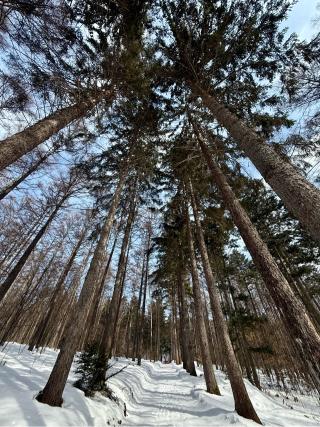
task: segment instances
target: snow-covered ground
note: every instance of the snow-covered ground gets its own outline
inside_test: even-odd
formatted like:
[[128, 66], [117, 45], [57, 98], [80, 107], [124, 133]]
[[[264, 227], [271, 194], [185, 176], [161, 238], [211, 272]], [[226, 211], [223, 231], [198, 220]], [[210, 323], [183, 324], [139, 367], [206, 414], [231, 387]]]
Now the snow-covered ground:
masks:
[[[185, 373], [181, 366], [173, 364], [150, 363], [144, 360], [141, 368], [124, 359], [119, 359], [112, 369], [117, 370], [128, 364], [126, 369], [116, 376], [110, 379], [109, 384], [119, 399], [118, 403], [99, 395], [93, 399], [86, 398], [82, 392], [71, 385], [75, 378], [71, 373], [64, 395], [64, 403], [62, 408], [54, 408], [39, 403], [33, 398], [44, 386], [58, 352], [48, 349], [41, 353], [30, 353], [25, 346], [10, 343], [0, 350], [0, 426], [120, 426], [191, 426], [195, 427], [208, 426], [223, 426], [234, 424], [241, 426], [255, 426], [258, 425], [237, 415], [233, 410], [234, 405], [229, 383], [224, 374], [218, 371], [217, 376], [222, 396], [214, 396], [206, 393], [203, 377], [194, 378]], [[271, 390], [266, 393], [261, 392], [247, 382], [248, 392], [263, 423], [268, 426], [320, 426], [320, 411], [315, 398], [295, 394], [296, 400], [291, 395], [286, 398], [276, 391]], [[127, 416], [123, 416], [125, 407]]]

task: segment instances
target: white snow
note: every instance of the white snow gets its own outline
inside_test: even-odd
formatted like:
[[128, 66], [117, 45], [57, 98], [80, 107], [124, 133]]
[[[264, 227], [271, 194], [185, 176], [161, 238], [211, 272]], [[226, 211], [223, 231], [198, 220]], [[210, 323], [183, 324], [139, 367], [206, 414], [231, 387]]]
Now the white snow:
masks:
[[[62, 408], [55, 408], [38, 403], [34, 398], [37, 393], [45, 384], [58, 352], [48, 349], [40, 354], [28, 352], [27, 346], [11, 343], [0, 350], [0, 426], [119, 426], [119, 424], [126, 426], [174, 426], [185, 427], [217, 426], [221, 427], [233, 424], [240, 426], [258, 426], [254, 422], [244, 419], [234, 412], [234, 404], [229, 382], [222, 372], [216, 371], [218, 381], [222, 396], [213, 396], [205, 392], [204, 377], [191, 377], [182, 369], [181, 365], [156, 363], [144, 361], [140, 367], [125, 359], [119, 358], [112, 369], [117, 370], [128, 364], [127, 368], [109, 381], [110, 386], [120, 400], [118, 404], [100, 395], [92, 399], [86, 398], [82, 392], [71, 385], [75, 379], [74, 374], [70, 374], [64, 395], [64, 403]], [[297, 401], [290, 395], [286, 398], [278, 392], [273, 390], [263, 393], [246, 381], [249, 393], [255, 407], [263, 423], [267, 426], [320, 426], [320, 411], [315, 398], [296, 394]], [[127, 416], [124, 416], [124, 406], [126, 406]], [[198, 373], [203, 373], [199, 368]]]

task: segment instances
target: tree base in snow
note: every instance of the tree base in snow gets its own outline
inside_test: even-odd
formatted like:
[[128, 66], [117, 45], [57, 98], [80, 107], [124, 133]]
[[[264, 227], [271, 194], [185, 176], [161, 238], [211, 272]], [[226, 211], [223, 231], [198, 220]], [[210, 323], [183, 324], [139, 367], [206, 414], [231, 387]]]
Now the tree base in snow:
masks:
[[56, 406], [61, 407], [63, 403], [63, 399], [61, 397], [61, 401], [57, 404], [51, 405], [49, 403], [45, 402], [44, 403], [42, 399], [43, 393], [43, 391], [40, 391], [35, 398], [38, 402], [48, 404], [51, 406]]

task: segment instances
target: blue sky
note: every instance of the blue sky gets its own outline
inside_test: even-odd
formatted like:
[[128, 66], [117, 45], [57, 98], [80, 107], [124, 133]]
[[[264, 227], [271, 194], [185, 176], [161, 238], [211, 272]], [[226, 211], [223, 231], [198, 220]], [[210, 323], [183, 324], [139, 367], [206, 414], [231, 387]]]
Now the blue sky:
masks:
[[320, 4], [320, 0], [299, 0], [293, 7], [289, 14], [288, 18], [285, 24], [288, 28], [289, 32], [295, 32], [303, 39], [310, 39], [314, 33], [315, 34], [317, 29], [315, 25], [312, 21], [318, 16], [320, 15], [320, 9], [317, 10], [317, 4]]
[[[288, 15], [287, 19], [282, 26], [288, 28], [287, 32], [287, 36], [294, 32], [297, 33], [301, 40], [310, 40], [320, 29], [320, 0], [299, 0], [292, 8]], [[252, 164], [248, 158], [246, 158], [241, 161], [241, 165], [244, 172], [255, 178], [261, 178], [260, 174]], [[291, 117], [298, 119], [299, 111]], [[314, 21], [318, 16], [319, 22], [316, 26]]]

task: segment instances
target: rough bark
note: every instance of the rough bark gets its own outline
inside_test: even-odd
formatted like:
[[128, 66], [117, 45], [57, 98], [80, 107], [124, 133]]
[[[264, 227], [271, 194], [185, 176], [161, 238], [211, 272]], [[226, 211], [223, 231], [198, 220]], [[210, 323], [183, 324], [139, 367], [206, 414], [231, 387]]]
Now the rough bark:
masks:
[[230, 213], [248, 249], [257, 268], [260, 273], [273, 300], [275, 305], [278, 307], [290, 333], [298, 346], [302, 345], [304, 357], [308, 359], [314, 370], [319, 373], [320, 349], [320, 338], [300, 299], [296, 297], [286, 279], [283, 275], [275, 261], [246, 212], [236, 197], [225, 176], [212, 156], [207, 146], [200, 135], [198, 139], [202, 152], [210, 170], [213, 182], [217, 186]]
[[222, 126], [226, 128], [230, 134], [237, 142], [239, 146], [249, 158], [270, 186], [279, 196], [288, 210], [298, 219], [301, 224], [316, 241], [320, 242], [320, 223], [319, 219], [320, 205], [320, 191], [305, 178], [301, 174], [296, 167], [287, 160], [282, 158], [274, 149], [253, 130], [226, 107], [219, 102], [215, 96], [208, 94], [208, 92], [198, 87], [193, 86], [194, 93], [199, 94], [204, 104], [210, 111]]
[[24, 155], [31, 151], [73, 121], [82, 117], [104, 97], [110, 97], [112, 96], [111, 92], [101, 91], [97, 96], [88, 98], [79, 102], [79, 103], [61, 109], [48, 116], [34, 124], [4, 140], [0, 141], [0, 171], [13, 163]]
[[126, 173], [122, 173], [120, 177], [118, 185], [113, 197], [110, 209], [104, 224], [89, 267], [75, 310], [72, 311], [71, 317], [66, 327], [63, 338], [61, 341], [61, 348], [55, 364], [46, 385], [43, 390], [37, 397], [38, 401], [54, 406], [61, 406], [62, 402], [62, 395], [77, 347], [85, 326], [89, 310], [97, 284], [96, 279], [102, 266], [106, 246], [119, 202], [122, 189], [125, 181]]
[[197, 326], [197, 334], [199, 341], [204, 374], [208, 393], [220, 395], [220, 393], [213, 370], [207, 335], [204, 320], [200, 284], [195, 256], [192, 232], [189, 216], [186, 208], [187, 235], [190, 260], [190, 267], [192, 279], [195, 310]]
[[227, 370], [235, 402], [235, 408], [238, 414], [261, 424], [260, 420], [254, 409], [246, 389], [242, 376], [241, 369], [236, 358], [220, 302], [219, 294], [216, 285], [216, 281], [211, 266], [208, 254], [203, 232], [199, 216], [199, 212], [191, 181], [189, 181], [189, 191], [195, 222], [197, 238], [201, 255], [202, 264], [207, 284], [211, 308], [213, 314], [213, 318], [225, 358]]

